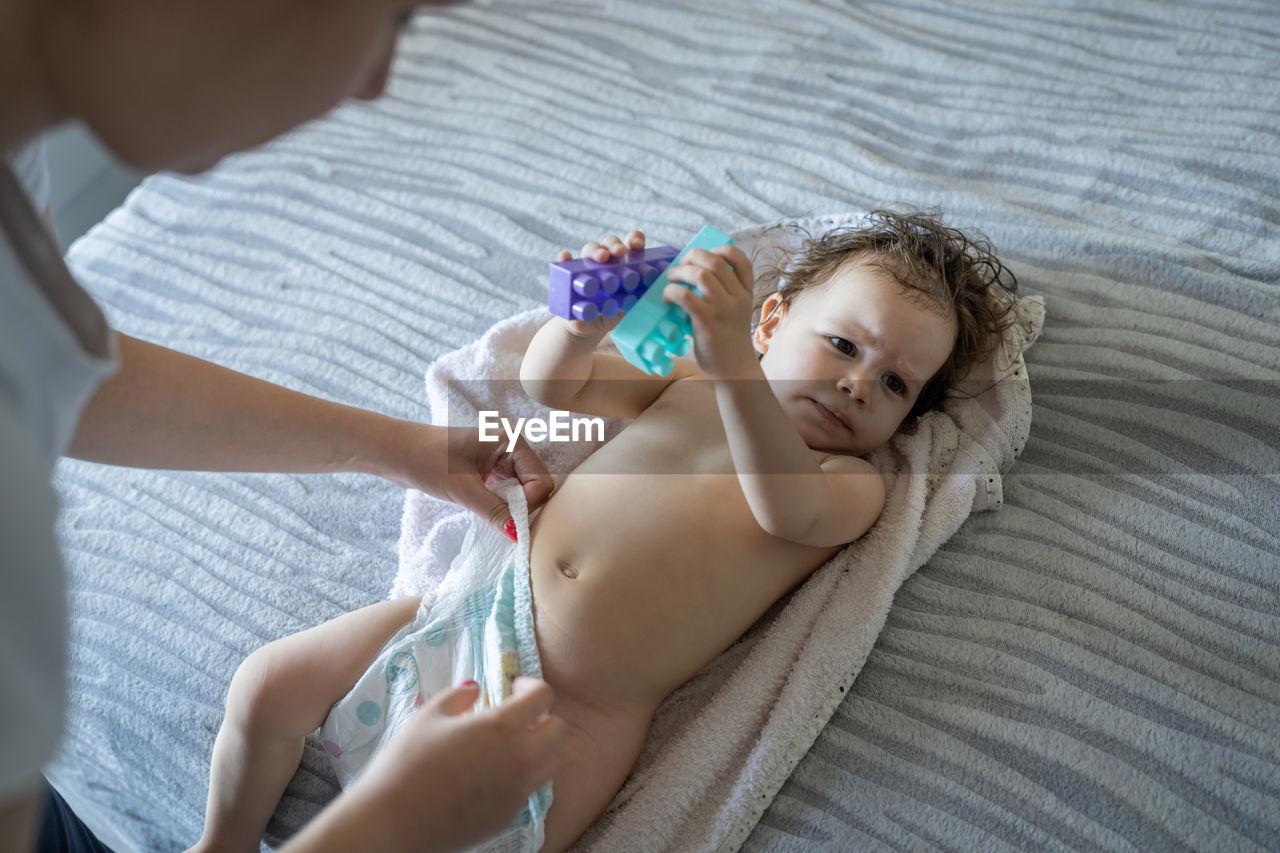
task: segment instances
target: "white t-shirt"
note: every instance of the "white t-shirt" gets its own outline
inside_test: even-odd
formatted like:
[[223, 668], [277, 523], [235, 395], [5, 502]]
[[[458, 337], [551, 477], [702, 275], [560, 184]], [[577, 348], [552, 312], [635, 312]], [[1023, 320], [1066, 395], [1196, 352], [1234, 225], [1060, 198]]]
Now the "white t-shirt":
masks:
[[[68, 625], [65, 576], [55, 537], [56, 499], [51, 483], [54, 464], [68, 445], [83, 406], [100, 383], [117, 368], [115, 341], [96, 306], [74, 283], [61, 262], [59, 250], [36, 216], [48, 203], [48, 178], [42, 151], [27, 148], [0, 162], [0, 757], [0, 803], [38, 782], [41, 767], [54, 755], [63, 726], [66, 707]], [[24, 196], [6, 161], [20, 168], [34, 197]]]
[[51, 182], [43, 140], [37, 139], [14, 152], [10, 159], [11, 168], [26, 191], [37, 213], [42, 214], [50, 203], [51, 191]]

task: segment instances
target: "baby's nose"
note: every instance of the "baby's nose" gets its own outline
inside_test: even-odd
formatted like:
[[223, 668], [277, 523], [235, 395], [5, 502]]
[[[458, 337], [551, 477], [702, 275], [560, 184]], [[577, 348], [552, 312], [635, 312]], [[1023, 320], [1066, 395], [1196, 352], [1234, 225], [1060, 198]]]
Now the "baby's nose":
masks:
[[868, 399], [867, 382], [869, 381], [856, 376], [849, 376], [841, 379], [838, 383], [840, 390], [851, 398], [859, 405], [865, 405]]

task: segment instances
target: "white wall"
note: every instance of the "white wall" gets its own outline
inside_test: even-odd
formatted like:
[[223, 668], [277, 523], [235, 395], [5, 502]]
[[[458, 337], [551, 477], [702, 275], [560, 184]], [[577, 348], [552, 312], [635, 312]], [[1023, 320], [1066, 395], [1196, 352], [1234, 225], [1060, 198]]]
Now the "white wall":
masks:
[[88, 230], [119, 204], [142, 177], [119, 165], [91, 134], [78, 124], [68, 124], [53, 131], [45, 138], [52, 183], [51, 202], [60, 240], [64, 248]]

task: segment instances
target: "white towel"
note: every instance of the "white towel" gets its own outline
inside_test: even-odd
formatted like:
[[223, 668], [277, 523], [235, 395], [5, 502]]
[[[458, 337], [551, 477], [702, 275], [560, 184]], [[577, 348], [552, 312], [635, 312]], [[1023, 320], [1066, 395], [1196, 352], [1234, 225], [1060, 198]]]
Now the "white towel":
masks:
[[[895, 591], [976, 510], [999, 508], [1002, 476], [1026, 443], [1031, 417], [1030, 391], [1021, 353], [1039, 335], [1044, 313], [1042, 300], [1022, 297], [1006, 351], [972, 371], [969, 378], [991, 388], [976, 398], [948, 400], [943, 411], [929, 413], [870, 457], [886, 478], [886, 504], [880, 519], [864, 537], [841, 550], [789, 597], [770, 610], [746, 635], [675, 692], [660, 706], [640, 760], [610, 807], [583, 836], [574, 849], [646, 851], [738, 848], [851, 686], [885, 622]], [[478, 341], [435, 362], [425, 375], [432, 423], [475, 426], [479, 410], [498, 410], [507, 418], [546, 416], [545, 410], [522, 394], [518, 381], [520, 361], [534, 333], [550, 316], [541, 308], [499, 322]], [[437, 585], [459, 548], [469, 520], [466, 512], [416, 491], [406, 496], [393, 596], [423, 593]], [[755, 260], [760, 289], [773, 290], [776, 282], [769, 279], [770, 254], [793, 247], [802, 229], [815, 234], [859, 220], [858, 214], [790, 220], [784, 228], [761, 226], [734, 233], [735, 243]], [[567, 442], [542, 444], [536, 448], [557, 478], [587, 457], [599, 444]], [[604, 439], [612, 438], [626, 423], [609, 422]]]

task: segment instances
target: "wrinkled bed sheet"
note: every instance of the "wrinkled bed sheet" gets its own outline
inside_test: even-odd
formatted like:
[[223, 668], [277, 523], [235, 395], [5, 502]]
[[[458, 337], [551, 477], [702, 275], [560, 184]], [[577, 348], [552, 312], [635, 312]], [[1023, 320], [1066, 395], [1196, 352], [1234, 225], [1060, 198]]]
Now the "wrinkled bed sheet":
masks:
[[[633, 226], [675, 244], [707, 221], [727, 230], [786, 217], [890, 205], [939, 206], [953, 223], [987, 233], [1050, 318], [1026, 361], [1036, 384], [1031, 439], [1004, 485], [1004, 509], [974, 518], [900, 589], [886, 625], [850, 693], [743, 844], [745, 850], [1118, 848], [1224, 850], [1273, 849], [1280, 834], [1280, 462], [1276, 436], [1280, 340], [1280, 21], [1270, 0], [1061, 6], [996, 0], [902, 4], [797, 0], [708, 3], [632, 2], [477, 2], [421, 16], [405, 39], [386, 98], [346, 108], [196, 179], [155, 176], [69, 251], [69, 262], [121, 329], [307, 391], [406, 417], [424, 417], [422, 377], [429, 362], [542, 299], [545, 263], [557, 250]], [[202, 822], [209, 755], [233, 669], [255, 646], [384, 597], [395, 574], [402, 491], [373, 478], [138, 472], [68, 462], [60, 466], [61, 536], [71, 569], [72, 697], [68, 734], [50, 775], [97, 829], [128, 848], [171, 851], [195, 840]], [[306, 821], [336, 790], [321, 752], [311, 747], [270, 828], [276, 840]]]

